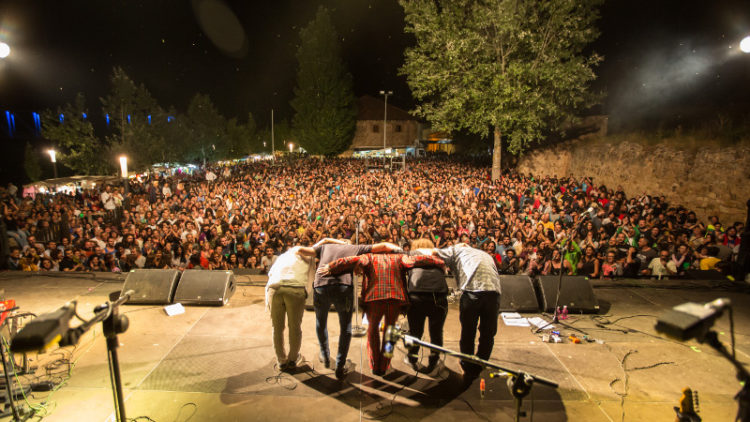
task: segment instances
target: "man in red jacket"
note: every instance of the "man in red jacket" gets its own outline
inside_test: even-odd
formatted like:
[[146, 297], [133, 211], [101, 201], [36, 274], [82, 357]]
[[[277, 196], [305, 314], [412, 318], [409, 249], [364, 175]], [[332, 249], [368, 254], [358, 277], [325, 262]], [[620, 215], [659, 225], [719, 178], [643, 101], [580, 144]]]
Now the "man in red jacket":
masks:
[[368, 321], [368, 348], [370, 359], [370, 366], [374, 375], [380, 376], [384, 375], [390, 364], [390, 358], [386, 358], [382, 354], [379, 328], [381, 320], [385, 319], [384, 326], [394, 325], [399, 312], [408, 302], [408, 298], [403, 274], [405, 270], [417, 267], [444, 266], [442, 259], [432, 256], [409, 256], [401, 254], [365, 254], [338, 259], [322, 267], [318, 271], [322, 275], [337, 274], [353, 270], [361, 270], [364, 275], [362, 291], [362, 299], [365, 304], [365, 311]]

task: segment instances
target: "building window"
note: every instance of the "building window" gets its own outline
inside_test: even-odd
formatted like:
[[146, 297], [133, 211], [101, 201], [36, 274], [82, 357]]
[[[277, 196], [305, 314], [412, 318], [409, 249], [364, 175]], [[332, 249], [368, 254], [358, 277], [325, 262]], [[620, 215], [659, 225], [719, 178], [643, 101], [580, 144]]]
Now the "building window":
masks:
[[379, 132], [379, 126], [377, 125], [373, 125], [372, 127], [372, 131], [375, 133]]
[[401, 125], [397, 124], [396, 126], [395, 124], [395, 132], [401, 132], [402, 130], [402, 129]]

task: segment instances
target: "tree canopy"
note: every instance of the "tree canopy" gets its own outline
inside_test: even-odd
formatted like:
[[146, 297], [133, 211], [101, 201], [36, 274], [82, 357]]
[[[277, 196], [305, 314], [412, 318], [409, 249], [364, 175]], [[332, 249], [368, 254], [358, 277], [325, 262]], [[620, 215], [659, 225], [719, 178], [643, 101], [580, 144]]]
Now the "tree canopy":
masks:
[[341, 47], [328, 10], [321, 6], [313, 20], [300, 31], [300, 44], [296, 55], [298, 61], [297, 82], [294, 90], [295, 98], [290, 102], [295, 113], [292, 121], [295, 137], [302, 147], [312, 154], [334, 155], [343, 152], [351, 144], [356, 126], [356, 113], [352, 77], [346, 68], [341, 56]]
[[[86, 175], [97, 174], [106, 174], [112, 169], [112, 165], [104, 157], [107, 153], [106, 147], [95, 134], [93, 125], [87, 117], [89, 113], [86, 104], [86, 100], [84, 94], [78, 93], [73, 103], [66, 104], [55, 111], [47, 110], [42, 113], [42, 135], [47, 139], [54, 141], [58, 147], [57, 159], [63, 164], [77, 173]], [[40, 176], [30, 173], [27, 168], [27, 175], [31, 178]]]
[[596, 103], [599, 97], [588, 90], [588, 84], [596, 77], [593, 68], [602, 60], [596, 53], [586, 53], [584, 48], [599, 35], [595, 25], [601, 0], [399, 0], [405, 12], [405, 31], [414, 35], [417, 44], [405, 52], [405, 63], [401, 69], [415, 98], [420, 102], [414, 113], [429, 120], [437, 129], [453, 132], [463, 130], [483, 136], [494, 135], [493, 180], [500, 176], [500, 159], [503, 139], [509, 152], [517, 155], [542, 138], [548, 130], [559, 130], [564, 122], [575, 118], [575, 112]]

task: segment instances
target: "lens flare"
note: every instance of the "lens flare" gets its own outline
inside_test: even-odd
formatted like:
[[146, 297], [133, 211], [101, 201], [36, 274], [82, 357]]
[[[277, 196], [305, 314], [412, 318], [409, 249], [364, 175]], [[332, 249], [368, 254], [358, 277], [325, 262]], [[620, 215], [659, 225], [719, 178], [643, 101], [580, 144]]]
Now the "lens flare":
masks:
[[750, 36], [746, 36], [740, 43], [740, 49], [745, 53], [750, 53]]

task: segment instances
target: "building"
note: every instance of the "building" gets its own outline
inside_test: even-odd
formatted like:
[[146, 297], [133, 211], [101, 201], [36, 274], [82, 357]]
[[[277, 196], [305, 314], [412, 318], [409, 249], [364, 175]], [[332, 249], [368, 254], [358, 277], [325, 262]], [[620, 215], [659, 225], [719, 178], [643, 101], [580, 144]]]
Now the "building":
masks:
[[419, 140], [421, 133], [421, 124], [417, 119], [401, 108], [388, 104], [386, 125], [384, 129], [384, 100], [366, 95], [359, 98], [357, 102], [358, 109], [355, 134], [350, 149], [344, 155], [371, 156], [378, 156], [383, 154], [384, 140], [384, 130], [385, 132], [385, 139], [386, 153], [390, 148], [392, 153], [400, 155], [406, 153], [412, 154], [419, 145]]

